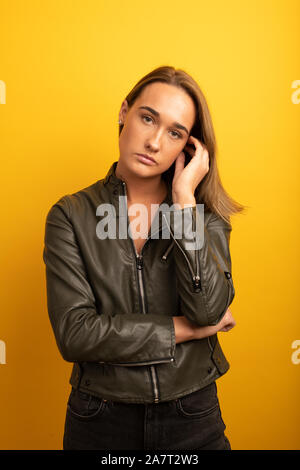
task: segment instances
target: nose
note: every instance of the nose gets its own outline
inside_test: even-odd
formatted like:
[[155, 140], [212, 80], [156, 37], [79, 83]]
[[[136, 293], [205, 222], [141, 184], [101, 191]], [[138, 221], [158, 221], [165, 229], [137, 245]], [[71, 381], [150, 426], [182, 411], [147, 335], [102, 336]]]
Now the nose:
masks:
[[160, 147], [161, 133], [159, 132], [155, 132], [151, 134], [151, 136], [147, 139], [146, 144], [146, 148], [153, 152], [155, 152], [159, 151]]

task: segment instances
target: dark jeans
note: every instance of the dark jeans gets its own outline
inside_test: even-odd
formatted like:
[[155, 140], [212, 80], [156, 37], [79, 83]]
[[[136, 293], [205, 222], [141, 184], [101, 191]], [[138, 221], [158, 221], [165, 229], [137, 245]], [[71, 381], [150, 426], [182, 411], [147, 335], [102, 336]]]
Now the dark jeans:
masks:
[[171, 401], [152, 404], [123, 403], [96, 397], [81, 392], [72, 388], [67, 406], [63, 443], [63, 450], [187, 450], [231, 450], [230, 443], [224, 433], [226, 427], [222, 417], [218, 399], [216, 381], [200, 390]]

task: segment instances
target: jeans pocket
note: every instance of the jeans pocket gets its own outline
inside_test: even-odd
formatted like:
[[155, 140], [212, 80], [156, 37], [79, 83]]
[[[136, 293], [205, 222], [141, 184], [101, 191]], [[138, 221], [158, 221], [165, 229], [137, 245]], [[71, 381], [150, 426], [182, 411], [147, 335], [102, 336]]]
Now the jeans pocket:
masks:
[[103, 413], [107, 405], [107, 401], [102, 398], [97, 397], [80, 391], [74, 388], [72, 388], [68, 401], [67, 406], [67, 410], [70, 414], [72, 416], [80, 420], [87, 421], [91, 420], [97, 417]]
[[176, 408], [179, 415], [189, 418], [198, 418], [203, 417], [209, 415], [213, 413], [219, 409], [219, 402], [217, 394], [216, 382], [212, 382], [212, 383], [197, 391], [179, 398], [176, 401]]

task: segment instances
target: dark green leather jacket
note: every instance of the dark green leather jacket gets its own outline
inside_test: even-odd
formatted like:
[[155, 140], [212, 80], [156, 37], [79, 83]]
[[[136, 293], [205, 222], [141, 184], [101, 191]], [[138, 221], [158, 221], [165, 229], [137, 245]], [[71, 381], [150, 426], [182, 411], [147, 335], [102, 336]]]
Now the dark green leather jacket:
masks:
[[[146, 240], [140, 255], [136, 253], [133, 238], [118, 237], [119, 222], [129, 225], [127, 206], [120, 211], [119, 195], [122, 201], [126, 201], [126, 183], [116, 177], [115, 169], [118, 162], [114, 162], [104, 178], [77, 192], [63, 196], [50, 209], [46, 218], [43, 258], [46, 268], [47, 303], [49, 316], [59, 350], [64, 360], [74, 363], [69, 383], [75, 388], [105, 399], [131, 403], [156, 403], [175, 399], [202, 388], [214, 381], [229, 370], [229, 364], [222, 351], [216, 334], [209, 337], [176, 344], [172, 316], [183, 315], [199, 326], [214, 325], [220, 321], [234, 297], [235, 293], [231, 275], [231, 261], [229, 246], [231, 226], [217, 215], [209, 211], [204, 210], [204, 242], [201, 248], [194, 250], [186, 250], [186, 243], [192, 241], [196, 207], [178, 209], [186, 216], [183, 236], [179, 238], [174, 237], [174, 218], [169, 219], [169, 238], [158, 237], [168, 224], [159, 210], [153, 221], [158, 221], [157, 227]], [[100, 239], [97, 233], [97, 225], [104, 218], [96, 214], [98, 206], [105, 203], [113, 204], [116, 216], [110, 216], [110, 222], [116, 222], [116, 238]], [[172, 206], [172, 192], [170, 186], [164, 203]]]

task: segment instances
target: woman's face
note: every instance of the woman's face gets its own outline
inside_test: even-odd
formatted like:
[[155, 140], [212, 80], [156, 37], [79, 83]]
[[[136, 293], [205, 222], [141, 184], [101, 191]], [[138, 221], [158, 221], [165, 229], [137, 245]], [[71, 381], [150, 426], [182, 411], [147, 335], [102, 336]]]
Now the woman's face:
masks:
[[[118, 118], [125, 124], [119, 137], [120, 162], [122, 170], [143, 177], [160, 175], [170, 167], [183, 149], [186, 144], [196, 117], [196, 111], [192, 98], [182, 89], [162, 82], [154, 82], [145, 87], [130, 109], [126, 100], [124, 100]], [[156, 160], [153, 165], [146, 164], [137, 154], [146, 154]]]

